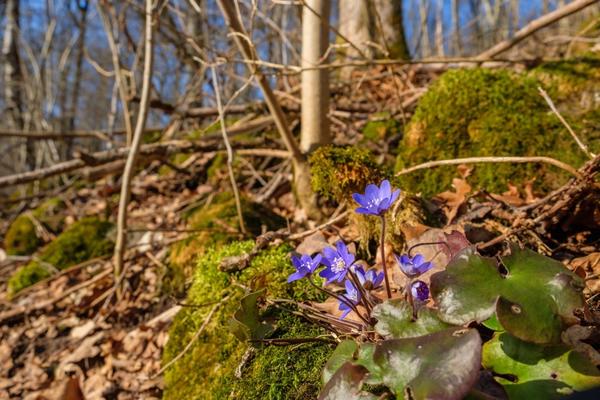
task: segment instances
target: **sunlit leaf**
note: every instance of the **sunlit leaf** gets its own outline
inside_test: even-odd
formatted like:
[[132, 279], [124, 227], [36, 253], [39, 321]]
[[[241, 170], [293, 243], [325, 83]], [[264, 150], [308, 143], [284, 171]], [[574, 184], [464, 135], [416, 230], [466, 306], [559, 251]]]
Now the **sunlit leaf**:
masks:
[[491, 370], [497, 375], [496, 379], [504, 386], [511, 399], [554, 399], [576, 391], [581, 391], [600, 385], [600, 371], [583, 355], [564, 346], [542, 346], [522, 341], [505, 332], [495, 334], [493, 338], [483, 346], [482, 362], [485, 367]]
[[373, 358], [375, 364], [380, 368], [383, 383], [391, 389], [399, 399], [425, 399], [429, 398], [460, 399], [467, 394], [478, 378], [481, 360], [481, 340], [477, 331], [472, 329], [449, 329], [416, 338], [396, 339], [387, 340], [377, 343]]
[[230, 321], [230, 328], [232, 332], [240, 341], [257, 340], [263, 339], [274, 331], [274, 327], [264, 321], [260, 321], [257, 301], [265, 292], [265, 288], [262, 289], [244, 296], [240, 301], [240, 306]]
[[543, 344], [560, 343], [561, 332], [567, 327], [577, 322], [574, 311], [583, 307], [583, 281], [559, 262], [531, 251], [513, 248], [511, 255], [502, 259], [502, 265], [508, 271], [504, 276], [494, 259], [486, 258], [468, 251], [460, 253], [450, 262], [445, 271], [434, 274], [431, 280], [432, 296], [440, 312], [440, 318], [446, 322], [459, 325], [473, 321], [482, 322], [489, 318], [496, 312], [497, 318], [504, 329], [522, 340]]
[[323, 388], [318, 398], [320, 400], [374, 400], [378, 398], [374, 395], [369, 393], [360, 392], [368, 370], [360, 365], [356, 365], [348, 361], [343, 364], [335, 373]]
[[349, 361], [353, 361], [355, 353], [358, 349], [358, 346], [356, 342], [352, 340], [346, 340], [339, 343], [327, 362], [322, 372], [323, 383], [327, 383], [335, 373], [345, 362]]
[[388, 300], [374, 307], [372, 315], [378, 320], [375, 329], [378, 333], [387, 338], [406, 338], [415, 337], [443, 330], [451, 326], [439, 319], [433, 310], [425, 307], [419, 308], [416, 320], [412, 321], [412, 308], [407, 302], [401, 299]]

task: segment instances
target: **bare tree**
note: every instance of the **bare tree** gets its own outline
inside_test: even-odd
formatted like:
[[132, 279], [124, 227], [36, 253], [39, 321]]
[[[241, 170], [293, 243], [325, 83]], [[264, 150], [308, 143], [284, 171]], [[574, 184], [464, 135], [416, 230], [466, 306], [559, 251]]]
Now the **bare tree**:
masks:
[[302, 73], [302, 82], [301, 91], [302, 101], [301, 128], [302, 126], [300, 149], [306, 153], [312, 151], [317, 146], [331, 142], [328, 116], [329, 108], [329, 72], [325, 69], [309, 69], [319, 65], [328, 45], [328, 36], [329, 28], [328, 23], [331, 4], [329, 0], [306, 0], [307, 7], [303, 7], [302, 22], [302, 67], [306, 68]]
[[[5, 113], [6, 122], [9, 128], [18, 130], [22, 130], [24, 126], [23, 115], [24, 110], [22, 93], [24, 82], [21, 66], [18, 48], [19, 22], [19, 0], [7, 0], [5, 6], [5, 24], [3, 40], [2, 53], [4, 61], [4, 91]], [[31, 170], [35, 168], [35, 153], [34, 142], [30, 139], [26, 139], [25, 159], [24, 160], [26, 168]]]

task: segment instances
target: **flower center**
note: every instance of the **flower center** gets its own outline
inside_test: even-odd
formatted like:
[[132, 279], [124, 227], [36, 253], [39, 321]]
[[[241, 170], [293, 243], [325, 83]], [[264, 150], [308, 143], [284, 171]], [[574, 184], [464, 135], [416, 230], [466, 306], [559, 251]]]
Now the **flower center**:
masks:
[[381, 199], [379, 198], [373, 198], [375, 199], [371, 199], [367, 204], [367, 208], [373, 208], [378, 207], [381, 202]]
[[334, 273], [338, 273], [343, 271], [345, 269], [346, 265], [344, 261], [341, 257], [336, 257], [333, 261], [332, 270]]

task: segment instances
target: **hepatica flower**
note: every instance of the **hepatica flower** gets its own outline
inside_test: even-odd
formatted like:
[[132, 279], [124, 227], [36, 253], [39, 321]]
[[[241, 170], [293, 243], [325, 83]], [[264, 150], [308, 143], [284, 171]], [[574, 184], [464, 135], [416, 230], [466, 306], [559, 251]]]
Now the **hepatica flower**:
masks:
[[406, 254], [399, 257], [395, 255], [397, 263], [402, 271], [407, 277], [412, 278], [416, 277], [426, 272], [433, 267], [432, 262], [426, 262], [424, 258], [421, 254], [416, 254], [413, 258]]
[[319, 254], [313, 258], [309, 255], [301, 255], [301, 258], [294, 255], [291, 256], [292, 263], [296, 269], [296, 272], [290, 275], [287, 280], [288, 283], [301, 279], [307, 276], [312, 274], [320, 264], [323, 257]]
[[336, 248], [328, 247], [323, 250], [323, 256], [322, 263], [327, 267], [320, 272], [320, 276], [326, 278], [326, 284], [336, 281], [338, 282], [342, 282], [346, 275], [348, 270], [355, 260], [355, 256], [349, 252], [346, 246], [341, 240], [336, 243]]
[[413, 298], [423, 302], [427, 300], [429, 297], [429, 289], [426, 283], [422, 281], [418, 280], [417, 280], [411, 284], [411, 293]]
[[379, 187], [377, 185], [371, 184], [367, 185], [365, 192], [365, 194], [354, 193], [353, 196], [354, 200], [361, 206], [354, 210], [358, 213], [378, 216], [383, 214], [396, 201], [400, 194], [400, 190], [396, 190], [392, 192], [390, 183], [388, 180], [384, 180]]
[[[350, 303], [356, 306], [360, 300], [360, 293], [354, 285], [347, 279], [345, 282], [346, 293], [343, 297]], [[340, 318], [343, 320], [352, 309], [346, 302], [340, 301], [339, 310], [343, 312]]]
[[382, 283], [384, 279], [384, 273], [382, 272], [378, 273], [375, 269], [371, 269], [365, 272], [362, 267], [356, 267], [354, 271], [361, 285], [367, 290], [372, 290], [378, 288]]

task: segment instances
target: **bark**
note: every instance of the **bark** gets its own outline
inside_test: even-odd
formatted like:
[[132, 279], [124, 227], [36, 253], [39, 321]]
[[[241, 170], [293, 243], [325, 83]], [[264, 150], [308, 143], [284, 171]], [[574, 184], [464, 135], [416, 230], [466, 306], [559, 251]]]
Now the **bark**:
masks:
[[[2, 55], [4, 62], [4, 83], [5, 119], [7, 126], [11, 129], [22, 130], [24, 126], [24, 116], [23, 95], [22, 95], [24, 83], [18, 48], [19, 16], [19, 0], [7, 0], [5, 4], [5, 21], [2, 51]], [[26, 140], [25, 163], [26, 168], [30, 170], [35, 169], [35, 148], [33, 140]]]
[[[301, 92], [302, 103], [301, 108], [301, 137], [300, 148], [302, 152], [309, 153], [317, 147], [331, 142], [328, 114], [329, 110], [329, 72], [325, 69], [308, 69], [302, 71], [301, 77], [302, 81]], [[302, 68], [308, 68], [318, 66], [328, 46], [328, 34], [329, 30], [328, 23], [331, 4], [329, 0], [306, 0], [306, 4], [311, 8], [303, 7], [302, 26]], [[321, 16], [316, 15], [315, 12]]]

